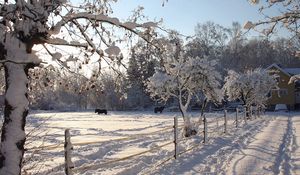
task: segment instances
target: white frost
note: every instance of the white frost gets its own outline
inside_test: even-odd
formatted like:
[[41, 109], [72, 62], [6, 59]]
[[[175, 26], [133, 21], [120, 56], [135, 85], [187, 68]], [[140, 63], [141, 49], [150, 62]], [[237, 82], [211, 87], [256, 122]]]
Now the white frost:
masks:
[[136, 28], [137, 24], [133, 22], [126, 22], [122, 24], [124, 25], [122, 26], [128, 27], [126, 28], [132, 29]]
[[247, 21], [244, 25], [243, 28], [246, 29], [250, 29], [254, 27], [254, 25], [251, 21]]
[[147, 23], [143, 23], [142, 26], [146, 28], [156, 27], [157, 25], [157, 23], [153, 22], [145, 22]]
[[26, 48], [25, 44], [15, 37], [10, 34], [7, 34], [6, 37], [5, 48], [7, 51], [7, 60], [9, 60], [20, 63], [40, 63], [41, 61], [36, 54], [36, 52], [32, 51], [33, 52], [29, 54], [26, 52]]
[[106, 53], [110, 56], [115, 56], [119, 55], [119, 54], [121, 51], [119, 47], [114, 45], [115, 44], [112, 45], [106, 49], [105, 48], [105, 53]]

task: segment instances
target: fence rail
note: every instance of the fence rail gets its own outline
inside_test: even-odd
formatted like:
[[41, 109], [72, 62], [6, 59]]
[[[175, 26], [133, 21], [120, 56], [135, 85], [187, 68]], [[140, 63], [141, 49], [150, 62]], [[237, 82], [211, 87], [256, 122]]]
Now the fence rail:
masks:
[[[185, 126], [181, 125], [178, 125], [178, 121], [177, 117], [174, 117], [174, 125], [155, 131], [148, 133], [131, 136], [103, 141], [77, 142], [71, 143], [71, 137], [68, 130], [65, 131], [65, 143], [60, 143], [51, 145], [47, 145], [42, 147], [37, 147], [29, 148], [29, 150], [42, 149], [46, 149], [48, 150], [55, 149], [63, 145], [65, 149], [65, 171], [67, 175], [71, 175], [75, 172], [80, 172], [85, 171], [91, 169], [99, 168], [109, 164], [115, 163], [140, 156], [154, 151], [170, 145], [174, 144], [174, 152], [173, 156], [165, 159], [160, 165], [169, 161], [173, 158], [177, 159], [179, 156], [196, 148], [203, 144], [197, 144], [192, 146], [187, 149], [183, 150], [179, 150], [178, 147], [179, 143], [181, 143], [191, 138], [186, 137], [179, 138], [179, 131]], [[150, 136], [156, 134], [171, 130], [175, 131], [173, 140], [150, 149], [134, 154], [124, 157], [95, 164], [91, 165], [82, 165], [78, 167], [74, 167], [71, 157], [74, 146], [81, 146], [100, 143], [117, 141], [121, 141], [141, 138], [148, 135]], [[228, 132], [228, 127], [234, 128], [238, 128], [239, 124], [242, 123], [247, 124], [247, 112], [251, 113], [249, 116], [251, 121], [253, 113], [256, 119], [260, 117], [260, 111], [253, 112], [250, 107], [250, 111], [243, 110], [243, 111], [236, 110], [236, 112], [229, 116], [226, 110], [224, 110], [224, 115], [220, 117], [214, 117], [214, 118], [203, 116], [203, 127], [199, 126], [203, 129], [203, 135], [202, 139], [204, 144], [207, 143], [210, 137], [222, 134], [220, 133], [227, 134]], [[195, 123], [200, 125], [202, 121], [199, 121]], [[219, 126], [219, 122], [224, 122], [222, 123]], [[242, 115], [244, 117], [238, 117]]]

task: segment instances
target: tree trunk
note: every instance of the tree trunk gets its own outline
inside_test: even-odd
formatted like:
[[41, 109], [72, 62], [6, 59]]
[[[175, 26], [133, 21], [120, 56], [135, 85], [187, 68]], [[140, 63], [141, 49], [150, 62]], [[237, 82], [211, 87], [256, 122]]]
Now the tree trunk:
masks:
[[28, 106], [29, 104], [27, 92], [28, 84], [28, 70], [31, 64], [25, 64], [5, 63], [5, 74], [6, 86], [5, 99], [4, 122], [2, 128], [1, 138], [0, 153], [0, 175], [20, 175], [21, 171], [22, 161], [24, 153], [24, 146], [26, 138], [25, 129], [26, 117], [28, 114]]
[[184, 122], [184, 135], [185, 137], [189, 137], [193, 135], [196, 135], [197, 133], [196, 129], [193, 128], [191, 124], [190, 119], [187, 115], [186, 113], [186, 109], [180, 102], [179, 104], [180, 112], [181, 112]]
[[250, 106], [246, 105], [246, 115], [247, 119], [250, 119]]
[[199, 121], [200, 126], [201, 125], [203, 120], [204, 111], [206, 107], [207, 103], [207, 99], [206, 97], [202, 103], [201, 109], [201, 113]]

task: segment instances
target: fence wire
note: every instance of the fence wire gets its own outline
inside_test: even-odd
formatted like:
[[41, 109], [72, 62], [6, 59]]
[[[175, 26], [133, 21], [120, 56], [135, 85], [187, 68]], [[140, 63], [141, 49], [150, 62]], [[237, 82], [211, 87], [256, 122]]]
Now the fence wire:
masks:
[[90, 169], [99, 168], [105, 165], [107, 165], [113, 163], [119, 162], [124, 160], [131, 159], [131, 158], [139, 156], [153, 151], [158, 149], [162, 148], [171, 144], [174, 144], [173, 140], [172, 142], [169, 142], [159, 146], [157, 146], [151, 149], [135, 154], [128, 156], [122, 158], [109, 161], [98, 164], [82, 166], [77, 168], [74, 168], [73, 171], [82, 171]]
[[[171, 141], [148, 150], [140, 152], [136, 154], [131, 155], [121, 158], [104, 162], [102, 163], [90, 165], [83, 165], [79, 167], [72, 169], [72, 171], [76, 172], [80, 172], [85, 171], [89, 169], [93, 169], [102, 167], [109, 164], [115, 163], [143, 155], [144, 154], [145, 154], [172, 144], [176, 141]], [[174, 125], [166, 128], [148, 133], [135, 135], [121, 138], [108, 140], [104, 141], [79, 142], [72, 143], [73, 146], [81, 146], [86, 145], [103, 143], [107, 142], [120, 141], [135, 139], [142, 138], [140, 137], [153, 135], [158, 133], [174, 129]], [[224, 132], [220, 132], [224, 129], [224, 118], [223, 116], [219, 116], [217, 117], [205, 117], [208, 119], [212, 119], [211, 121], [207, 120], [208, 124], [207, 123], [208, 130], [208, 134], [211, 135], [207, 138], [214, 137]], [[227, 119], [228, 123], [232, 123], [226, 126], [235, 126], [235, 123], [238, 122], [240, 123], [245, 122], [243, 119], [244, 114], [245, 116], [244, 111], [238, 113], [238, 121], [236, 121], [236, 118], [235, 113], [231, 113], [231, 115], [227, 114]], [[56, 144], [43, 146], [41, 147], [35, 147], [29, 148], [26, 150], [33, 150], [37, 149], [50, 150], [56, 149], [63, 146], [62, 145], [65, 143], [58, 143]], [[178, 157], [179, 156], [196, 148], [203, 144], [201, 143], [199, 144], [193, 145], [193, 146], [185, 150], [178, 153]], [[174, 157], [173, 155], [172, 157], [168, 157], [162, 161], [159, 165], [165, 164], [167, 162], [173, 159]], [[191, 139], [189, 138], [180, 138], [177, 143], [185, 141]], [[193, 124], [199, 125], [203, 122], [202, 121], [198, 121]], [[177, 129], [179, 130], [185, 125], [181, 124], [183, 125], [179, 125]], [[229, 122], [229, 120], [233, 120], [233, 122]], [[210, 125], [209, 124], [214, 124], [212, 125], [208, 126]]]

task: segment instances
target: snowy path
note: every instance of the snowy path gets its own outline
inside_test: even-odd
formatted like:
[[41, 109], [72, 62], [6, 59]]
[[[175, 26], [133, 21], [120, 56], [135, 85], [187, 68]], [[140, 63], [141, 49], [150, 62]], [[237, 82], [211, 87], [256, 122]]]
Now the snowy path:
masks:
[[261, 132], [263, 128], [267, 127], [275, 117], [269, 115], [256, 120], [248, 121], [248, 125], [240, 124], [240, 128], [230, 128], [227, 134], [220, 134], [216, 136], [209, 138], [209, 142], [192, 151], [180, 156], [178, 160], [169, 162], [162, 166], [156, 166], [156, 171], [155, 169], [143, 171], [138, 174], [183, 174], [187, 175], [194, 174], [227, 174], [225, 170], [229, 163], [232, 157], [238, 153], [240, 149], [245, 147], [250, 143], [257, 133]]
[[[239, 151], [233, 158], [227, 170], [226, 174], [238, 175], [239, 174], [277, 174], [281, 173], [285, 174], [289, 174], [289, 155], [287, 154], [289, 145], [289, 141], [293, 133], [292, 130], [292, 125], [293, 121], [290, 117], [286, 116], [278, 116], [275, 120], [271, 121], [268, 126], [264, 128], [254, 137], [252, 142], [248, 144], [245, 148]], [[300, 117], [297, 117], [297, 119], [300, 123]], [[300, 151], [298, 151], [298, 155], [300, 156]]]
[[294, 133], [292, 143], [291, 149], [292, 149], [291, 159], [292, 161], [292, 170], [291, 174], [300, 174], [300, 146], [299, 148], [300, 140], [300, 115], [297, 115], [292, 117]]

